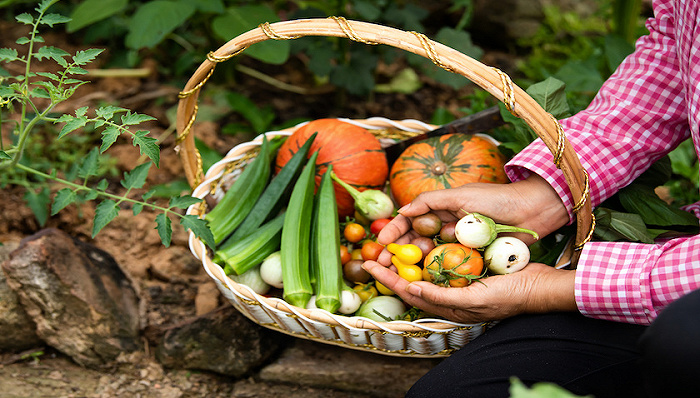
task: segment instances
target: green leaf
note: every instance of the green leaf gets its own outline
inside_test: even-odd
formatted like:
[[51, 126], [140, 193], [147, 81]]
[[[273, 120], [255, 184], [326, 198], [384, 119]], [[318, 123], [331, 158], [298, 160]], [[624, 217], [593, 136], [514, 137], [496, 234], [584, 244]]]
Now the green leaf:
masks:
[[132, 142], [134, 146], [138, 146], [142, 155], [144, 154], [150, 158], [157, 167], [159, 166], [159, 155], [160, 157], [159, 147], [155, 138], [147, 137], [148, 131], [138, 131], [134, 134]]
[[[202, 12], [206, 12], [220, 14], [225, 11], [225, 6], [222, 0], [199, 0], [193, 3], [197, 9]], [[180, 0], [186, 2], [190, 2], [190, 0]]]
[[100, 191], [105, 192], [109, 185], [108, 181], [106, 179], [102, 179], [95, 187], [96, 190]]
[[127, 112], [127, 114], [123, 115], [121, 119], [123, 125], [137, 125], [147, 121], [155, 120], [154, 117], [148, 115], [135, 113]]
[[21, 37], [16, 40], [16, 44], [20, 45], [24, 45], [29, 43], [32, 41], [27, 37]]
[[411, 94], [418, 90], [422, 85], [420, 78], [416, 72], [411, 68], [404, 68], [391, 79], [389, 83], [376, 85], [374, 89], [376, 92], [385, 93], [396, 93]]
[[56, 81], [60, 81], [60, 76], [59, 78], [56, 74], [48, 72], [37, 72], [36, 75], [50, 79]]
[[160, 0], [155, 0], [144, 4], [138, 7], [137, 11], [131, 19], [129, 25], [129, 32], [126, 37], [126, 43], [127, 47], [137, 50], [143, 48], [151, 48], [160, 43], [165, 37], [191, 17], [195, 10], [194, 6], [189, 2], [179, 2]]
[[127, 112], [129, 109], [114, 106], [110, 106], [100, 107], [95, 110], [96, 116], [103, 119], [107, 120], [111, 120], [114, 116], [115, 113]]
[[591, 395], [584, 397], [576, 395], [553, 383], [543, 382], [534, 383], [530, 389], [518, 379], [514, 377], [511, 380], [511, 385], [509, 391], [509, 398], [587, 398], [593, 398]]
[[594, 212], [596, 219], [596, 227], [594, 231], [595, 236], [605, 241], [616, 241], [625, 240], [634, 242], [649, 243], [653, 243], [653, 238], [650, 234], [644, 222], [639, 214], [627, 213], [620, 212], [605, 208], [599, 207]]
[[15, 17], [16, 20], [21, 23], [26, 25], [30, 25], [34, 23], [34, 19], [30, 14], [26, 13], [23, 13]]
[[108, 199], [101, 202], [96, 206], [94, 219], [93, 222], [92, 236], [93, 238], [108, 224], [118, 215], [119, 211], [117, 203], [114, 200]]
[[165, 184], [161, 184], [153, 186], [147, 193], [148, 195], [144, 194], [142, 199], [146, 200], [152, 197], [157, 198], [169, 198], [182, 195], [182, 194], [190, 191], [191, 189], [189, 185], [185, 179], [176, 179], [176, 180], [169, 182]]
[[51, 216], [56, 214], [67, 206], [77, 201], [77, 195], [72, 189], [68, 188], [64, 188], [59, 190], [55, 196], [51, 209]]
[[182, 195], [184, 196], [170, 198], [169, 207], [174, 208], [186, 209], [191, 205], [201, 202], [203, 200], [198, 198], [187, 195]]
[[0, 160], [10, 160], [13, 158], [5, 152], [0, 150]]
[[275, 114], [271, 107], [267, 106], [268, 107], [261, 108], [246, 96], [233, 91], [226, 94], [226, 100], [233, 110], [237, 112], [250, 122], [255, 132], [260, 133], [264, 133], [275, 118]]
[[346, 64], [342, 64], [332, 69], [330, 76], [330, 81], [335, 84], [345, 89], [351, 94], [364, 95], [372, 91], [375, 82], [374, 77], [374, 71], [376, 67], [378, 59], [376, 55], [370, 54], [364, 51], [353, 51], [350, 58], [350, 62]]
[[161, 213], [156, 216], [155, 220], [157, 225], [156, 228], [164, 246], [169, 247], [171, 243], [172, 233], [171, 221], [165, 213]]
[[93, 148], [84, 158], [79, 170], [78, 177], [86, 179], [97, 174], [99, 166], [99, 152], [97, 148]]
[[133, 205], [132, 212], [133, 210], [133, 215], [136, 216], [142, 212], [144, 205], [143, 203], [136, 203]]
[[573, 92], [594, 93], [598, 92], [603, 83], [603, 79], [595, 64], [591, 61], [569, 61], [560, 68], [553, 76], [564, 82], [569, 90]]
[[122, 186], [127, 189], [138, 189], [143, 187], [146, 181], [147, 176], [151, 166], [151, 163], [145, 163], [135, 167], [131, 172], [124, 172], [124, 178], [121, 182]]
[[105, 128], [102, 132], [102, 143], [100, 147], [100, 153], [104, 153], [108, 149], [114, 144], [120, 135], [120, 132], [117, 126], [110, 125]]
[[49, 188], [43, 187], [37, 192], [32, 189], [28, 189], [25, 194], [24, 198], [28, 206], [32, 211], [35, 217], [41, 226], [44, 226], [48, 218], [49, 212], [50, 197]]
[[75, 113], [77, 117], [81, 117], [85, 116], [89, 108], [90, 107], [85, 106], [77, 109], [76, 109]]
[[75, 75], [84, 75], [88, 74], [88, 71], [87, 70], [80, 67], [74, 66], [70, 66], [66, 71], [67, 73]]
[[[227, 41], [243, 33], [255, 28], [260, 24], [266, 22], [276, 22], [280, 19], [270, 7], [261, 4], [256, 5], [247, 5], [231, 7], [227, 9], [225, 13], [215, 18], [211, 25], [215, 35], [222, 39]], [[276, 64], [281, 64], [287, 61], [290, 51], [290, 43], [286, 40], [270, 40], [257, 43], [246, 50], [245, 53], [252, 57], [267, 63]]]
[[666, 227], [670, 229], [676, 229], [685, 231], [689, 229], [693, 232], [698, 230], [698, 219], [692, 214], [671, 206], [659, 198], [655, 193], [653, 188], [639, 184], [633, 183], [618, 192], [620, 202], [625, 209], [629, 212], [639, 214], [643, 220], [648, 225], [658, 227]]
[[56, 24], [65, 23], [69, 22], [71, 19], [67, 17], [63, 16], [59, 14], [45, 14], [41, 20], [40, 21], [41, 24], [45, 24], [50, 26], [51, 27]]
[[606, 35], [605, 40], [604, 49], [609, 71], [615, 71], [617, 68], [624, 59], [634, 51], [634, 46], [619, 35]]
[[[84, 116], [80, 117], [75, 117], [70, 119], [72, 120], [67, 120], [66, 123], [60, 131], [59, 134], [58, 139], [62, 138], [66, 135], [76, 130], [85, 126], [88, 122], [88, 118]], [[62, 122], [64, 118], [60, 118], [55, 122]]]
[[0, 62], [11, 62], [19, 59], [18, 57], [18, 53], [16, 49], [4, 48], [0, 48]]
[[370, 1], [364, 0], [355, 0], [352, 4], [354, 8], [355, 12], [365, 20], [370, 21], [376, 21], [381, 15], [381, 9], [374, 4]]
[[56, 62], [65, 61], [64, 57], [70, 56], [70, 54], [62, 49], [51, 46], [44, 46], [39, 48], [35, 54], [35, 57], [40, 60], [46, 58], [50, 58], [55, 60]]
[[214, 237], [209, 228], [205, 220], [201, 219], [194, 215], [185, 215], [180, 219], [180, 224], [187, 230], [191, 230], [195, 236], [201, 239], [208, 247], [213, 248], [215, 247]]
[[569, 106], [566, 100], [566, 95], [565, 91], [566, 85], [562, 81], [552, 77], [549, 77], [543, 81], [533, 84], [526, 90], [528, 94], [540, 104], [546, 111], [550, 113], [558, 119], [566, 117], [570, 115], [570, 111]]
[[86, 50], [81, 50], [76, 52], [75, 56], [73, 56], [73, 62], [79, 65], [84, 65], [89, 63], [95, 60], [97, 56], [99, 56], [105, 49], [88, 49]]
[[72, 20], [68, 23], [67, 28], [68, 32], [71, 33], [89, 25], [107, 18], [120, 12], [127, 6], [129, 0], [87, 0], [82, 2], [72, 11], [71, 16]]

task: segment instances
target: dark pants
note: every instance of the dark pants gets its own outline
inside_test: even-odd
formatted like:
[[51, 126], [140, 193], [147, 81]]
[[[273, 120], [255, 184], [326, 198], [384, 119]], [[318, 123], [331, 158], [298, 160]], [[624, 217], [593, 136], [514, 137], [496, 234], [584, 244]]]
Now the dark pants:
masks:
[[509, 397], [510, 377], [515, 376], [528, 385], [542, 381], [552, 382], [578, 395], [593, 394], [596, 398], [615, 397], [700, 397], [700, 289], [685, 296], [668, 306], [649, 327], [586, 318], [578, 313], [567, 313], [519, 316], [503, 321], [442, 362], [417, 382], [408, 393], [407, 397]]

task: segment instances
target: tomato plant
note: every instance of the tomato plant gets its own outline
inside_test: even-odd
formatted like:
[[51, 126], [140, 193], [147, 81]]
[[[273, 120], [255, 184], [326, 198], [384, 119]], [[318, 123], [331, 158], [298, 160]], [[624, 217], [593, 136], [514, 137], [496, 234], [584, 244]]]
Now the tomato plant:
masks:
[[362, 257], [364, 261], [371, 260], [376, 261], [383, 250], [384, 246], [374, 241], [370, 240], [365, 240], [362, 245], [361, 252]]
[[348, 222], [344, 229], [343, 234], [346, 240], [352, 243], [356, 243], [360, 241], [365, 238], [366, 234], [366, 230], [361, 224], [354, 222]]
[[423, 279], [427, 280], [442, 286], [461, 287], [466, 286], [474, 280], [483, 276], [484, 265], [482, 255], [475, 249], [469, 248], [457, 243], [446, 243], [438, 246], [429, 253], [424, 260]]

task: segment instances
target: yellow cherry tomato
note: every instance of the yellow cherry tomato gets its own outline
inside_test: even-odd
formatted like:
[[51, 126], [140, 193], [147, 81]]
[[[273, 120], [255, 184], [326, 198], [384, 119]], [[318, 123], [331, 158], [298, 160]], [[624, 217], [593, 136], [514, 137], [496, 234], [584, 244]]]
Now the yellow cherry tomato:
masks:
[[377, 281], [376, 283], [375, 281], [375, 286], [378, 292], [383, 295], [395, 295], [395, 293], [391, 290], [382, 284]]
[[364, 260], [362, 256], [362, 252], [361, 248], [356, 248], [351, 251], [351, 260]]
[[370, 298], [374, 297], [378, 295], [378, 291], [373, 285], [369, 284], [357, 283], [352, 289], [359, 295], [362, 302], [366, 301]]
[[395, 254], [392, 258], [392, 263], [396, 266], [397, 270], [399, 276], [406, 280], [410, 282], [419, 281], [423, 280], [423, 271], [421, 267], [417, 265], [413, 264], [406, 264], [401, 261]]
[[417, 245], [411, 244], [405, 244], [401, 245], [394, 243], [390, 243], [385, 247], [404, 264], [416, 264], [421, 261], [423, 257], [423, 253], [421, 249]]

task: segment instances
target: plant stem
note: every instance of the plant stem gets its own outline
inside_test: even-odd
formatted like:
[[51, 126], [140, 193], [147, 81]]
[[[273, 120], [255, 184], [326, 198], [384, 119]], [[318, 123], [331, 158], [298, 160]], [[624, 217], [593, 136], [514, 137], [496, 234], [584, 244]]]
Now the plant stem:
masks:
[[175, 214], [182, 218], [183, 216], [176, 212], [174, 212], [169, 208], [167, 208], [150, 203], [133, 199], [123, 196], [108, 193], [108, 192], [98, 190], [82, 185], [77, 184], [59, 177], [53, 176], [27, 166], [21, 164], [17, 164], [16, 167], [29, 173], [31, 173], [59, 183], [66, 186], [74, 189], [78, 191], [94, 191], [99, 195], [107, 198], [116, 200], [118, 203], [125, 202], [136, 204], [141, 204], [149, 207], [152, 209], [161, 211], [167, 214], [170, 213]]

